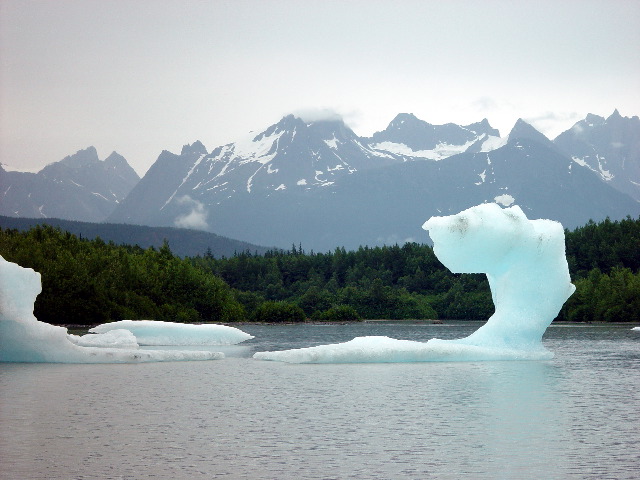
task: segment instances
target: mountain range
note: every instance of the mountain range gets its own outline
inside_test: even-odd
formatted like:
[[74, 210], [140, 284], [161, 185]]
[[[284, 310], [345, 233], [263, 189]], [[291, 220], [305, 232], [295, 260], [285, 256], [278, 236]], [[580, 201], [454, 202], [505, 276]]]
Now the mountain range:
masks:
[[359, 137], [341, 119], [309, 122], [290, 114], [263, 131], [209, 151], [200, 141], [184, 146], [179, 154], [163, 151], [142, 179], [115, 153], [101, 162], [92, 147], [46, 167], [36, 175], [0, 170], [0, 214], [17, 217], [55, 217], [89, 221], [194, 228], [255, 244], [288, 248], [293, 244], [318, 251], [414, 241], [426, 242], [429, 238], [420, 225], [433, 215], [447, 215], [486, 201], [519, 205], [530, 218], [552, 218], [569, 228], [583, 225], [586, 221], [640, 216], [640, 119], [621, 116], [617, 110], [607, 118], [591, 114], [552, 141], [521, 119], [505, 138], [485, 120], [469, 125], [432, 125], [410, 114], [398, 114], [385, 129], [368, 137]]
[[0, 164], [0, 215], [39, 218], [56, 218], [95, 222], [103, 221], [128, 194], [140, 179], [124, 157], [114, 152], [105, 159], [100, 161], [95, 147], [89, 147], [63, 159], [48, 165], [37, 173], [8, 171]]

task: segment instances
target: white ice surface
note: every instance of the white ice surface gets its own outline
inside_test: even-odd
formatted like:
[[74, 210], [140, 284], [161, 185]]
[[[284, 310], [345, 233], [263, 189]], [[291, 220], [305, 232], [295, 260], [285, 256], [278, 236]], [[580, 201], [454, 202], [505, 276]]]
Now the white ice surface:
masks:
[[[38, 321], [33, 314], [34, 303], [37, 296], [41, 291], [41, 279], [40, 274], [32, 270], [7, 261], [0, 255], [0, 362], [41, 362], [64, 363], [128, 363], [185, 360], [208, 360], [224, 358], [224, 354], [218, 352], [196, 351], [145, 351], [133, 348], [104, 348], [80, 345], [71, 340], [66, 328]], [[73, 339], [80, 343], [85, 340]]]
[[422, 227], [429, 231], [434, 244], [434, 252], [441, 262], [455, 273], [487, 273], [496, 312], [483, 326], [466, 338], [454, 340], [433, 339], [425, 343], [381, 337], [360, 337], [344, 343], [281, 351], [256, 353], [253, 358], [294, 363], [334, 363], [503, 360], [539, 360], [552, 358], [553, 354], [542, 345], [541, 340], [545, 331], [575, 288], [571, 283], [565, 254], [564, 233], [561, 223], [548, 220], [528, 220], [518, 206], [502, 209], [498, 204], [482, 204], [452, 216], [430, 218]]
[[211, 324], [196, 325], [148, 320], [123, 320], [99, 325], [89, 330], [93, 333], [104, 333], [120, 329], [131, 331], [139, 345], [167, 346], [186, 345], [234, 345], [254, 337], [237, 328], [223, 325]]
[[404, 362], [450, 361], [513, 360], [536, 360], [552, 358], [551, 352], [543, 349], [520, 349], [504, 347], [487, 347], [434, 339], [424, 342], [394, 339], [386, 336], [367, 336], [354, 338], [348, 342], [281, 351], [255, 353], [254, 358], [264, 360], [271, 360], [292, 363], [381, 363]]
[[121, 329], [115, 329], [102, 334], [88, 334], [80, 336], [72, 334], [68, 334], [68, 337], [71, 342], [77, 345], [88, 347], [119, 348], [138, 349], [139, 345], [136, 340], [136, 338], [129, 330]]

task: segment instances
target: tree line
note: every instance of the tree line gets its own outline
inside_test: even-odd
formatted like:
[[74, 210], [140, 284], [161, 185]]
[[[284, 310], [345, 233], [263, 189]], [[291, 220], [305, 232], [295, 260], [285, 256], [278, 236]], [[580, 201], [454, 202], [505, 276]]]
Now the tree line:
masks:
[[39, 320], [54, 324], [94, 324], [123, 319], [152, 319], [183, 322], [215, 321], [227, 323], [244, 319], [244, 309], [236, 299], [233, 291], [222, 279], [194, 266], [190, 261], [173, 255], [166, 243], [160, 249], [104, 243], [99, 237], [93, 240], [80, 239], [72, 234], [50, 226], [37, 226], [28, 231], [0, 230], [0, 254], [7, 260], [40, 272], [42, 280], [42, 293], [37, 297], [34, 312]]
[[[168, 243], [157, 249], [106, 243], [99, 238], [87, 240], [48, 226], [37, 226], [26, 232], [0, 228], [0, 254], [6, 259], [42, 273], [43, 291], [36, 301], [35, 314], [40, 320], [55, 324], [92, 324], [116, 320], [149, 318], [178, 322], [300, 321], [306, 318], [330, 321], [360, 319], [487, 319], [494, 311], [486, 276], [479, 274], [452, 274], [436, 258], [430, 246], [416, 243], [378, 247], [362, 247], [354, 251], [339, 248], [327, 253], [306, 253], [301, 246], [293, 246], [289, 251], [271, 250], [263, 254], [240, 252], [228, 258], [214, 258], [209, 251], [201, 256], [181, 258], [173, 254]], [[584, 322], [595, 321], [619, 321], [640, 322], [640, 221], [629, 218], [619, 221], [591, 222], [566, 234], [567, 258], [576, 292], [567, 302], [558, 316], [559, 320]]]

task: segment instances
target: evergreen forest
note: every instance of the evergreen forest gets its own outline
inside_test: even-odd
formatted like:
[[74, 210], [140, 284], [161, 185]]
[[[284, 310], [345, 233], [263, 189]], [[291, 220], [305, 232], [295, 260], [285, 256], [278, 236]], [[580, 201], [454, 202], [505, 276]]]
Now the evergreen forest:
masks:
[[[347, 251], [342, 247], [326, 253], [305, 252], [301, 246], [292, 245], [289, 251], [270, 250], [265, 253], [238, 252], [227, 258], [215, 258], [210, 251], [199, 256], [182, 258], [174, 254], [166, 241], [160, 248], [119, 245], [96, 238], [91, 240], [79, 238], [58, 228], [44, 225], [23, 232], [13, 229], [0, 229], [0, 254], [7, 260], [40, 272], [43, 286], [35, 305], [35, 315], [40, 320], [52, 324], [89, 325], [124, 319], [153, 319], [166, 321], [231, 323], [240, 321], [283, 322], [377, 319], [485, 320], [494, 312], [487, 280], [483, 274], [452, 274], [438, 261], [429, 245], [412, 243]], [[627, 218], [620, 221], [591, 222], [566, 234], [567, 259], [576, 292], [566, 303], [556, 320], [575, 322], [640, 322], [640, 219]]]

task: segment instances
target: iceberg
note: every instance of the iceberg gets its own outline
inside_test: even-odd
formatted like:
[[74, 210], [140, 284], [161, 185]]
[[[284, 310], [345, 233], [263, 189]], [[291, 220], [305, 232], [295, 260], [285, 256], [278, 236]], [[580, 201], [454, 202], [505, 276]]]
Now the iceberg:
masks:
[[348, 342], [281, 351], [258, 352], [253, 355], [256, 359], [298, 363], [351, 363], [503, 360], [541, 360], [553, 358], [553, 354], [542, 345], [542, 336], [575, 288], [571, 282], [565, 253], [564, 230], [560, 223], [549, 220], [529, 220], [518, 206], [503, 208], [494, 202], [472, 207], [455, 215], [430, 218], [424, 225], [434, 243], [434, 253], [442, 263], [454, 273], [486, 273], [496, 311], [484, 325], [466, 338], [451, 340], [432, 339], [426, 342], [393, 339], [388, 337], [358, 337]]
[[90, 329], [89, 332], [100, 334], [105, 334], [123, 329], [130, 332], [135, 338], [139, 345], [154, 346], [216, 345], [234, 345], [255, 337], [237, 328], [218, 324], [203, 324], [199, 325], [147, 320], [123, 320], [114, 322], [102, 324]]
[[[182, 351], [140, 350], [133, 346], [131, 333], [125, 334], [121, 332], [97, 335], [90, 339], [85, 336], [70, 335], [66, 328], [38, 321], [33, 313], [34, 305], [37, 296], [41, 291], [41, 278], [39, 273], [6, 260], [0, 255], [0, 362], [96, 363], [127, 363], [190, 360], [210, 360], [223, 358], [224, 354], [219, 352], [197, 351]], [[101, 348], [109, 344], [110, 348]]]

